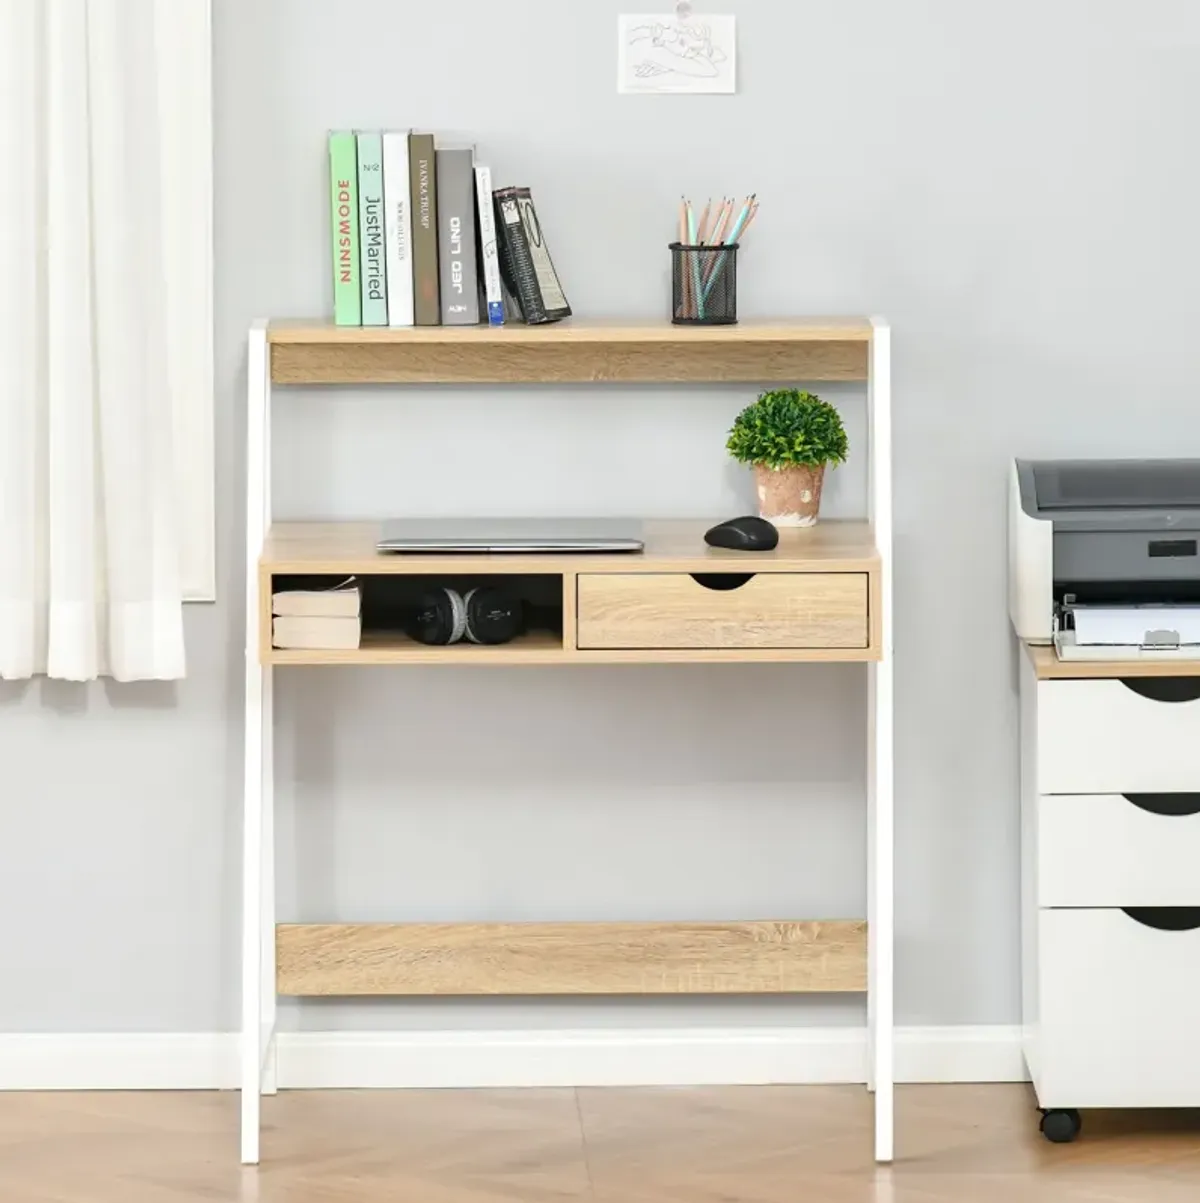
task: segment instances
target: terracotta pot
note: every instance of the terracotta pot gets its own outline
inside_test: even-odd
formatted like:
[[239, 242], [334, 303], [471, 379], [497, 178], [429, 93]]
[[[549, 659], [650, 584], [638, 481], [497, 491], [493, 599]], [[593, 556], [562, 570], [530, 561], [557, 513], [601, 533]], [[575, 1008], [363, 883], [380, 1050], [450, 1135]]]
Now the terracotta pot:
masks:
[[754, 466], [760, 516], [778, 527], [810, 527], [817, 522], [825, 470], [825, 466], [790, 465], [779, 469], [760, 464]]

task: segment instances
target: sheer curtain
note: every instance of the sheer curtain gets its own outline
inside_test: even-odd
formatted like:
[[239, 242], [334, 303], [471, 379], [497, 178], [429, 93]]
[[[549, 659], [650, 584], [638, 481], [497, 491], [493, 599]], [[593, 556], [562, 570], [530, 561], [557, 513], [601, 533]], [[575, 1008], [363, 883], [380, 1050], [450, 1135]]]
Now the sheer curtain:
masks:
[[194, 0], [0, 0], [0, 419], [0, 678], [22, 678], [41, 673], [64, 679], [172, 679], [184, 676], [180, 501], [174, 415], [185, 379], [179, 360], [179, 281], [171, 278], [180, 232], [177, 206], [173, 207], [171, 124], [182, 13], [198, 11]]

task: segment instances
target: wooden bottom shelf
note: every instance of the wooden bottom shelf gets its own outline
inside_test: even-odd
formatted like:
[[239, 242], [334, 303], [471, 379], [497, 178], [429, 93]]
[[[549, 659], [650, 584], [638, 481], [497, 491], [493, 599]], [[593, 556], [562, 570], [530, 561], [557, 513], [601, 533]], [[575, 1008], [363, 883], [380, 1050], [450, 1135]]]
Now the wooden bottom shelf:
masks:
[[867, 983], [867, 924], [862, 920], [660, 923], [301, 924], [282, 924], [277, 927], [277, 990], [281, 995], [302, 996], [760, 994], [865, 991]]

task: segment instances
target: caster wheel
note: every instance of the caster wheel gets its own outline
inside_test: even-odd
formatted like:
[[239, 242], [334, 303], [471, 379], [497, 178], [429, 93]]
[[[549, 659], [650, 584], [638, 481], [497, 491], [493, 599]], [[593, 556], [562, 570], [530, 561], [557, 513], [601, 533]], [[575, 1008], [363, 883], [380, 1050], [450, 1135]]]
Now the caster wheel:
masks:
[[1076, 1109], [1064, 1109], [1062, 1110], [1049, 1110], [1043, 1113], [1040, 1123], [1040, 1131], [1049, 1142], [1056, 1143], [1069, 1143], [1075, 1140], [1081, 1130], [1081, 1117]]

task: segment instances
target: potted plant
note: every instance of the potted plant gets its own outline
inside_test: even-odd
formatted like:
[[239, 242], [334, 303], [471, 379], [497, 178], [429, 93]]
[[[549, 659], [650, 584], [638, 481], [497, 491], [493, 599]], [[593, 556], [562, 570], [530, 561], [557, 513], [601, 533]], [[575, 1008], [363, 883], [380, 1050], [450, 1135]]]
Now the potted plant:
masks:
[[727, 449], [736, 460], [754, 466], [760, 515], [778, 527], [808, 527], [817, 522], [826, 465], [844, 463], [849, 443], [838, 410], [814, 394], [794, 389], [780, 389], [765, 392], [738, 415], [728, 436]]

